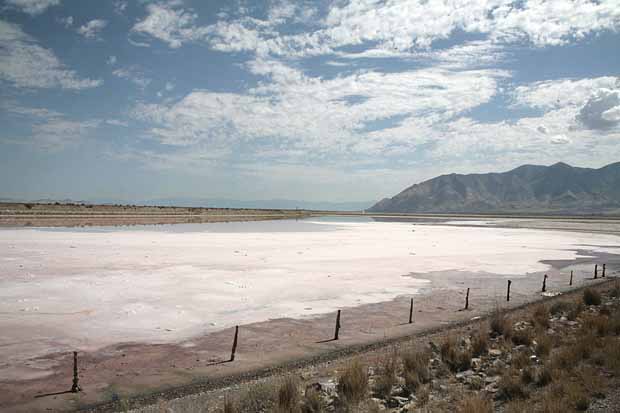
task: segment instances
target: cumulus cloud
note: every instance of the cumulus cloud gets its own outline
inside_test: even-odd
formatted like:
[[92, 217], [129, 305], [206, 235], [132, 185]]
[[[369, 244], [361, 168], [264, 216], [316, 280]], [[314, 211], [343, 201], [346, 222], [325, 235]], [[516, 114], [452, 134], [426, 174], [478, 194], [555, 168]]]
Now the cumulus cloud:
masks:
[[0, 20], [0, 79], [17, 87], [28, 88], [59, 88], [76, 90], [97, 87], [103, 84], [102, 80], [82, 79], [74, 71], [67, 68], [60, 62], [53, 52], [40, 46], [36, 40], [22, 31], [18, 25], [6, 22]]
[[25, 13], [35, 16], [40, 14], [47, 10], [48, 7], [59, 5], [61, 0], [6, 0], [6, 4], [22, 11]]
[[97, 38], [102, 30], [107, 26], [107, 21], [99, 19], [94, 19], [79, 27], [77, 30], [78, 33], [83, 36], [90, 39]]
[[620, 88], [615, 90], [609, 89], [600, 89], [592, 96], [580, 110], [577, 116], [577, 120], [587, 128], [595, 130], [608, 130], [617, 127], [620, 123]]
[[618, 77], [608, 76], [606, 77], [580, 79], [557, 79], [532, 83], [516, 87], [512, 94], [516, 105], [531, 107], [547, 110], [569, 106], [581, 106], [585, 104], [597, 90], [615, 88], [618, 80]]

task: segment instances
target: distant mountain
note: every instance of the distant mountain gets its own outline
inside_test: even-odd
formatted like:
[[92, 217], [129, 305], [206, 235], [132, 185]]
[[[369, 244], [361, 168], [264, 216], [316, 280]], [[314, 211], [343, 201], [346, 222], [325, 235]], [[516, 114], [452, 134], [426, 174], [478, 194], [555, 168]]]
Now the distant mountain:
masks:
[[372, 205], [372, 201], [362, 202], [334, 202], [308, 201], [277, 199], [269, 200], [243, 200], [221, 199], [186, 198], [177, 197], [173, 198], [164, 198], [138, 202], [137, 204], [142, 205], [176, 206], [195, 207], [239, 208], [274, 209], [295, 209], [337, 211], [362, 211]]
[[579, 168], [560, 162], [551, 166], [525, 165], [504, 173], [469, 174], [465, 175], [456, 174], [444, 175], [413, 185], [391, 198], [383, 199], [367, 211], [372, 212], [481, 213], [546, 213], [579, 214], [620, 213], [620, 162], [608, 165], [599, 169]]

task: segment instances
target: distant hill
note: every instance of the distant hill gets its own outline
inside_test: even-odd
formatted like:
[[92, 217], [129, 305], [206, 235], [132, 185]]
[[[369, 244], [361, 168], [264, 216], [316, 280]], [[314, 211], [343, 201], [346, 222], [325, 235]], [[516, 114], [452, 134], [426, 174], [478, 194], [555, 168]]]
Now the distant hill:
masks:
[[224, 199], [182, 198], [177, 197], [169, 198], [155, 199], [137, 202], [137, 204], [144, 205], [178, 206], [195, 207], [239, 208], [276, 209], [295, 209], [337, 211], [362, 211], [372, 205], [372, 201], [362, 202], [336, 202], [314, 201], [292, 200], [281, 199], [263, 200], [242, 200]]
[[457, 174], [444, 175], [413, 185], [391, 198], [383, 199], [368, 210], [370, 212], [384, 212], [469, 213], [543, 213], [578, 214], [620, 213], [620, 162], [608, 165], [599, 169], [573, 167], [562, 162], [549, 166], [525, 165], [504, 173], [469, 174], [465, 175]]

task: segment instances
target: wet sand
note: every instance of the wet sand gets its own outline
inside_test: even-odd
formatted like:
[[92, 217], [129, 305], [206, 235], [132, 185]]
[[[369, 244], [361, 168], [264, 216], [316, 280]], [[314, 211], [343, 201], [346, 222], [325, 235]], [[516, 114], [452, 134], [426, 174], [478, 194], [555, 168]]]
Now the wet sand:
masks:
[[[447, 257], [445, 252], [433, 255], [433, 243], [428, 243], [424, 255], [420, 245], [417, 255], [410, 255], [411, 244], [400, 248], [388, 242], [390, 254], [386, 257], [376, 251], [383, 251], [380, 245], [370, 245], [363, 249], [363, 255], [381, 258], [370, 265], [368, 261], [350, 265], [360, 257], [355, 255], [341, 265], [343, 269], [370, 277], [388, 259], [394, 262], [395, 276], [390, 275], [390, 268], [379, 279], [392, 288], [401, 284], [407, 288], [406, 293], [393, 290], [394, 299], [377, 298], [375, 302], [359, 305], [355, 298], [345, 305], [325, 305], [318, 315], [299, 318], [295, 311], [291, 311], [297, 318], [288, 317], [259, 322], [242, 323], [237, 359], [232, 363], [223, 363], [230, 355], [232, 329], [226, 328], [205, 335], [192, 333], [187, 337], [177, 336], [160, 344], [117, 343], [85, 349], [80, 355], [81, 384], [85, 391], [79, 395], [59, 395], [34, 400], [34, 394], [58, 392], [71, 386], [71, 361], [69, 347], [88, 343], [57, 343], [62, 351], [44, 354], [10, 366], [3, 365], [5, 377], [0, 383], [0, 409], [8, 411], [43, 411], [47, 408], [64, 409], [109, 400], [115, 395], [124, 396], [242, 373], [297, 359], [311, 357], [355, 344], [377, 342], [386, 338], [402, 336], [459, 320], [467, 320], [484, 313], [505, 300], [506, 279], [513, 280], [511, 305], [515, 306], [539, 298], [543, 272], [549, 273], [548, 288], [551, 292], [565, 291], [568, 287], [568, 275], [571, 269], [575, 271], [575, 287], [591, 282], [593, 262], [607, 262], [608, 276], [620, 269], [617, 255], [610, 253], [619, 246], [617, 237], [575, 240], [584, 234], [562, 233], [552, 236], [546, 232], [541, 246], [531, 246], [520, 256], [518, 248], [500, 255], [498, 240], [494, 238], [497, 256], [489, 257], [483, 253], [472, 256], [471, 247], [464, 244], [477, 229], [459, 228], [450, 236], [454, 252], [467, 250], [468, 254]], [[30, 332], [17, 324], [23, 320], [17, 320], [14, 329], [2, 331], [24, 331], [24, 337], [13, 337], [14, 344], [5, 342], [1, 350], [27, 348]], [[364, 285], [365, 277], [353, 279], [351, 284], [335, 284], [337, 301], [347, 302], [347, 292], [357, 284]], [[339, 342], [327, 341], [333, 336], [334, 314], [330, 310], [343, 307], [341, 336]], [[264, 299], [269, 302], [288, 293], [286, 288], [277, 283], [270, 285]], [[605, 246], [565, 250], [558, 242], [567, 238], [580, 245], [598, 241]], [[411, 325], [406, 324], [411, 295], [415, 302], [415, 322]], [[470, 311], [462, 311], [465, 288], [470, 288]], [[293, 253], [281, 262], [282, 266], [303, 261]], [[539, 253], [553, 259], [546, 264], [538, 262]], [[514, 232], [500, 232], [507, 241], [514, 238]], [[479, 240], [480, 251], [488, 250], [490, 246]], [[377, 236], [376, 227], [371, 227], [370, 235]], [[327, 245], [325, 251], [320, 256], [335, 247]], [[369, 287], [375, 291], [378, 287], [370, 282]], [[363, 238], [358, 230], [353, 238]], [[413, 269], [419, 271], [403, 271], [403, 267]], [[357, 291], [357, 297], [364, 296], [363, 291]], [[532, 263], [532, 249], [537, 251]], [[339, 242], [347, 237], [342, 233]], [[291, 269], [297, 275], [299, 268]], [[432, 227], [431, 232], [442, 228]], [[317, 260], [324, 267], [326, 262]], [[304, 243], [309, 235], [305, 232]]]

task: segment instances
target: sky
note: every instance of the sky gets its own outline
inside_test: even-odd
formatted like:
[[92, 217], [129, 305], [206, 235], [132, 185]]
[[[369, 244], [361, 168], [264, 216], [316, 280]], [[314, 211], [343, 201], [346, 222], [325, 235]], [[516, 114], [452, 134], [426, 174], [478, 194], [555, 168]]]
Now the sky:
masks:
[[561, 161], [577, 166], [597, 168], [620, 159], [620, 0], [264, 0], [260, 1], [136, 0], [1, 0], [0, 13], [0, 198], [100, 200], [143, 200], [165, 198], [294, 199], [312, 201], [373, 201], [398, 193], [407, 186], [441, 174], [505, 171], [523, 164], [550, 164]]

